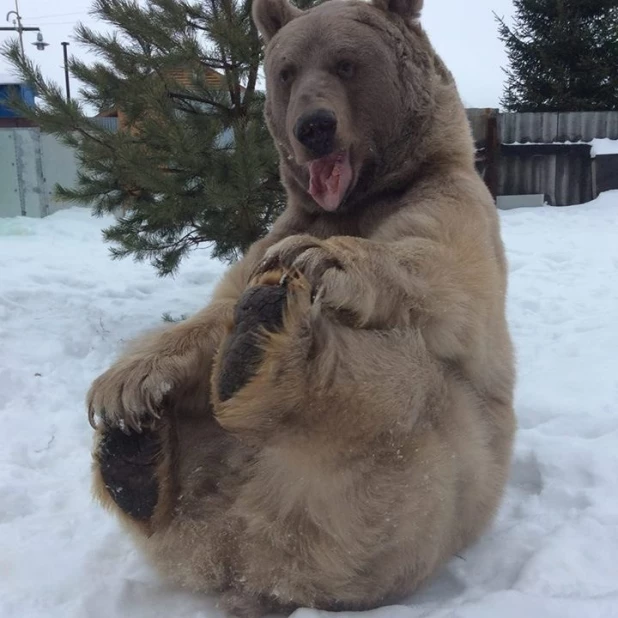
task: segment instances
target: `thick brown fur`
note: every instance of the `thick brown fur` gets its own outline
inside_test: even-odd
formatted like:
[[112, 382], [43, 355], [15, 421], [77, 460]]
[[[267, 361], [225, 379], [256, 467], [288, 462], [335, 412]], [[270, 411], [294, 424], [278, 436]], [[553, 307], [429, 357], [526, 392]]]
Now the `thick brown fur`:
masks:
[[[509, 467], [515, 423], [512, 405], [514, 376], [513, 355], [505, 318], [506, 264], [494, 202], [475, 170], [473, 145], [466, 117], [451, 75], [434, 52], [418, 22], [420, 0], [378, 0], [374, 6], [355, 0], [333, 0], [304, 13], [282, 0], [254, 0], [254, 18], [266, 43], [267, 121], [280, 154], [288, 206], [273, 228], [221, 281], [209, 306], [191, 318], [144, 337], [94, 382], [88, 396], [89, 418], [97, 421], [93, 484], [97, 498], [121, 519], [150, 560], [170, 579], [194, 590], [219, 593], [228, 611], [245, 617], [303, 606], [330, 609], [366, 609], [402, 599], [488, 528], [500, 501]], [[150, 462], [158, 482], [156, 505], [150, 517], [133, 518], [119, 509], [101, 473], [101, 442], [113, 427], [132, 432], [147, 428], [157, 434], [161, 449]], [[234, 333], [234, 307], [249, 285], [278, 285], [282, 273], [288, 274], [282, 326], [259, 332], [260, 363], [252, 377], [230, 398], [218, 400], [226, 339]], [[307, 193], [309, 153], [294, 139], [293, 125], [301, 113], [325, 104], [337, 114], [337, 146], [349, 150], [354, 173], [352, 187], [336, 213], [323, 212]]]

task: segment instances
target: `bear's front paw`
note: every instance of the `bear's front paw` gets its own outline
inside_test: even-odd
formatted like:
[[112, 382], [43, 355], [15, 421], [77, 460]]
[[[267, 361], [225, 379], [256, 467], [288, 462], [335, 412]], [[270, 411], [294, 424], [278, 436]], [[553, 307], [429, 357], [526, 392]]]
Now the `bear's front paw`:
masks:
[[287, 238], [274, 245], [267, 252], [264, 259], [254, 273], [254, 277], [258, 277], [264, 273], [277, 269], [284, 271], [301, 273], [311, 286], [314, 297], [320, 288], [325, 273], [330, 270], [341, 271], [345, 268], [340, 255], [330, 247], [327, 241], [323, 241], [308, 235], [296, 235]]
[[91, 425], [96, 428], [97, 420], [107, 427], [118, 428], [127, 433], [131, 430], [140, 432], [143, 427], [153, 427], [159, 418], [165, 396], [179, 383], [179, 370], [182, 364], [179, 360], [172, 357], [147, 357], [145, 358], [127, 358], [119, 361], [94, 381], [87, 395], [88, 416]]
[[371, 257], [359, 239], [347, 237], [333, 237], [323, 240], [307, 235], [299, 235], [289, 237], [272, 246], [267, 252], [264, 259], [254, 272], [256, 279], [261, 274], [278, 268], [292, 276], [300, 276], [309, 284], [311, 291], [311, 301], [318, 311], [326, 311], [330, 316], [351, 326], [362, 327], [367, 326], [372, 320], [374, 308], [379, 300], [378, 289], [370, 267]]
[[263, 353], [260, 336], [264, 331], [273, 332], [281, 329], [287, 300], [288, 287], [285, 283], [286, 275], [280, 270], [266, 272], [246, 289], [236, 305], [234, 315], [234, 324], [222, 348], [220, 368], [218, 380], [218, 395], [221, 402], [226, 401], [245, 385], [256, 371], [262, 359]]

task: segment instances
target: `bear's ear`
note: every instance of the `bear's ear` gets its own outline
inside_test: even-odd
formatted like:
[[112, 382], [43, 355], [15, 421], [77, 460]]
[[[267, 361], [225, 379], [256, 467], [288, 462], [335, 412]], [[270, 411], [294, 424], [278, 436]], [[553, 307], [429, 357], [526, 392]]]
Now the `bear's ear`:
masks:
[[372, 4], [378, 8], [386, 12], [391, 12], [399, 15], [407, 20], [414, 20], [419, 18], [423, 5], [423, 0], [372, 0]]
[[265, 42], [267, 42], [284, 26], [293, 19], [302, 13], [302, 11], [290, 4], [289, 0], [253, 0], [252, 12], [253, 20], [258, 30]]

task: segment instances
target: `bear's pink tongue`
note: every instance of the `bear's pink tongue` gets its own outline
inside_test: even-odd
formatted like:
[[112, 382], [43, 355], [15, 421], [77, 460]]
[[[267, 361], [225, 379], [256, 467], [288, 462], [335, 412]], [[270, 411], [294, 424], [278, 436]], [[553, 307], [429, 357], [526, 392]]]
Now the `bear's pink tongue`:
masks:
[[337, 210], [352, 180], [352, 170], [347, 152], [332, 155], [313, 161], [309, 165], [310, 178], [309, 193], [318, 204], [325, 210], [331, 212]]

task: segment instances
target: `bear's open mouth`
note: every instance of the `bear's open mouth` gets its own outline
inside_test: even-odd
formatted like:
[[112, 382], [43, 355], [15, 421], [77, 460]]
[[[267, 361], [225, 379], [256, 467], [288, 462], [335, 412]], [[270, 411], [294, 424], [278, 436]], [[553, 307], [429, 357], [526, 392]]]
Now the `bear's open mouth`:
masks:
[[309, 167], [310, 180], [309, 185], [309, 193], [318, 204], [325, 210], [329, 212], [335, 212], [343, 200], [352, 182], [353, 173], [348, 150], [335, 153], [310, 162]]

